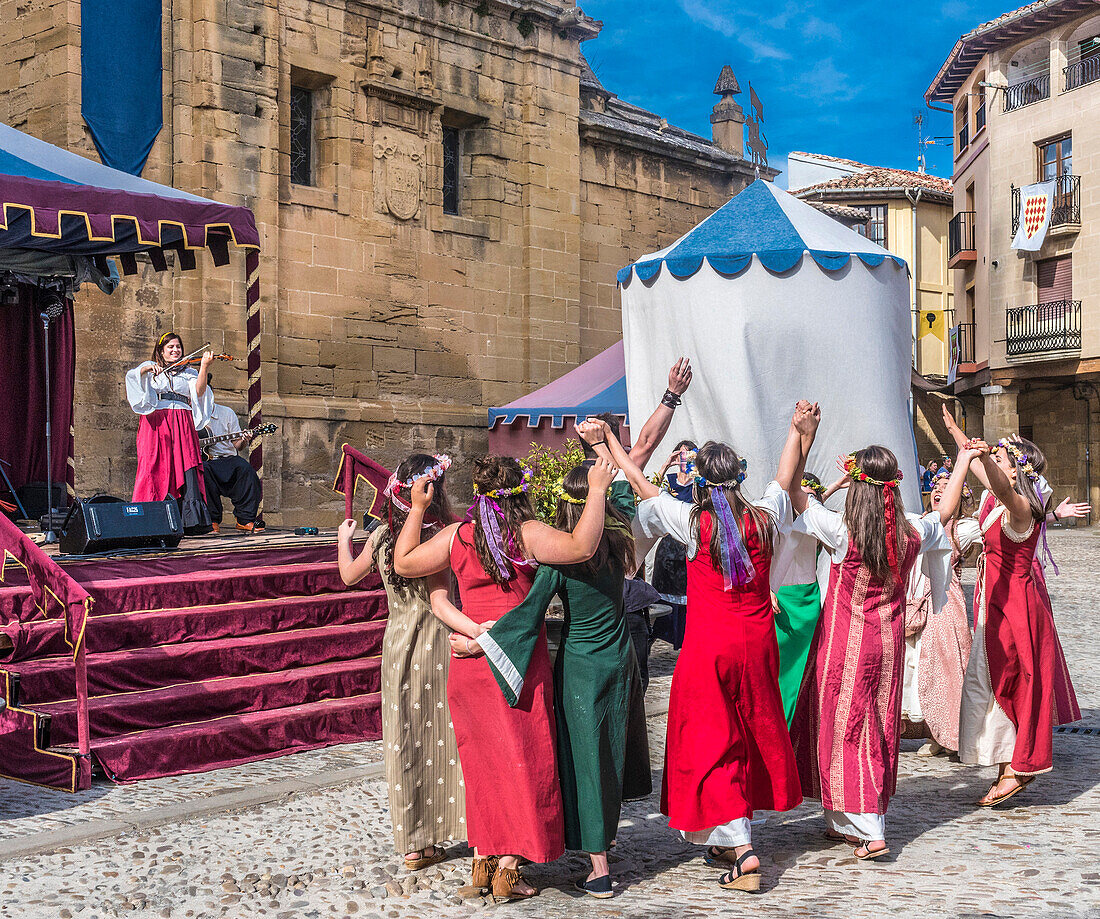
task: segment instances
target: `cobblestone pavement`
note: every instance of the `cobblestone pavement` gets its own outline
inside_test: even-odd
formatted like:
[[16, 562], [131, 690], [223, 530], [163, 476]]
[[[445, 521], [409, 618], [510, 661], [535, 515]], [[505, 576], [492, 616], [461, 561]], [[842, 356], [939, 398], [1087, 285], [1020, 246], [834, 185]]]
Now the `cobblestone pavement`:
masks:
[[[0, 863], [0, 917], [271, 917], [275, 919], [465, 917], [486, 910], [500, 916], [590, 917], [743, 916], [1100, 917], [1100, 834], [1094, 822], [1100, 813], [1100, 623], [1096, 594], [1100, 564], [1100, 535], [1080, 530], [1053, 533], [1050, 541], [1063, 573], [1050, 581], [1056, 615], [1084, 715], [1077, 732], [1055, 735], [1055, 770], [1001, 809], [984, 811], [973, 803], [986, 790], [991, 769], [964, 768], [941, 757], [919, 757], [915, 741], [903, 741], [898, 795], [891, 804], [887, 833], [893, 854], [885, 863], [858, 863], [848, 848], [825, 841], [819, 808], [808, 803], [787, 814], [760, 815], [753, 837], [763, 862], [763, 891], [756, 896], [724, 891], [716, 886], [717, 874], [668, 828], [655, 796], [626, 806], [612, 863], [618, 895], [609, 901], [594, 901], [572, 892], [572, 882], [586, 870], [580, 855], [525, 870], [543, 893], [531, 903], [490, 907], [480, 898], [462, 899], [469, 863], [464, 851], [428, 872], [410, 876], [391, 849], [384, 782], [369, 781], [303, 794], [247, 811], [222, 814]], [[99, 795], [80, 801], [9, 783], [0, 784], [6, 835], [38, 832], [45, 818], [72, 823], [101, 816], [101, 808], [135, 808], [185, 795], [204, 795], [313, 768], [377, 758], [377, 744], [362, 744], [215, 773], [123, 788], [97, 787]], [[661, 650], [654, 655], [650, 705], [666, 694], [674, 655]], [[649, 720], [657, 779], [663, 752], [663, 716]]]

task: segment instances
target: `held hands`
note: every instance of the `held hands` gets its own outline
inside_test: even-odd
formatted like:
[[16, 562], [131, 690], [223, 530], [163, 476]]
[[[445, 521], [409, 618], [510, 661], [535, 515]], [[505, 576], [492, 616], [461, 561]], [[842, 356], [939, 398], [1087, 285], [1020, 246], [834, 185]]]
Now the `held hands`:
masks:
[[357, 521], [349, 518], [344, 520], [340, 525], [338, 529], [338, 538], [342, 541], [350, 543], [357, 529]]
[[606, 460], [597, 458], [588, 471], [589, 496], [602, 495], [609, 488], [618, 472], [618, 468]]
[[671, 369], [669, 373], [668, 382], [668, 389], [676, 395], [681, 397], [686, 391], [690, 385], [693, 374], [690, 363], [690, 359], [681, 357]]
[[979, 438], [974, 438], [967, 441], [962, 450], [970, 452], [972, 456], [983, 458], [989, 456], [991, 452], [989, 445], [983, 440]]
[[595, 445], [605, 441], [610, 430], [609, 426], [604, 421], [594, 418], [589, 418], [579, 424], [574, 425], [574, 429], [578, 435], [583, 440], [590, 445]]
[[434, 494], [434, 487], [431, 481], [427, 477], [423, 477], [415, 481], [411, 489], [411, 506], [416, 509], [422, 512], [426, 511], [430, 505]]
[[797, 403], [792, 420], [792, 424], [801, 435], [810, 436], [815, 434], [820, 423], [821, 417], [820, 409], [817, 403], [810, 403], [805, 400], [801, 400]]
[[457, 658], [471, 658], [484, 654], [477, 641], [459, 633], [452, 632], [449, 636], [453, 656]]

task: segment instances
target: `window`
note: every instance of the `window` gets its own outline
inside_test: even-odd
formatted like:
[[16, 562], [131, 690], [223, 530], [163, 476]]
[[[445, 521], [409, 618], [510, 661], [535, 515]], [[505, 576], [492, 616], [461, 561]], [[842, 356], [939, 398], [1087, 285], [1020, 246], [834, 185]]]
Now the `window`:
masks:
[[1036, 276], [1038, 291], [1038, 300], [1040, 304], [1072, 300], [1072, 260], [1070, 255], [1036, 261]]
[[290, 97], [290, 179], [293, 184], [302, 185], [313, 185], [313, 134], [314, 130], [313, 121], [314, 94], [311, 90], [292, 85]]
[[870, 215], [867, 227], [867, 236], [874, 242], [885, 248], [887, 244], [887, 205], [874, 205], [866, 208]]
[[445, 214], [455, 215], [459, 213], [460, 193], [460, 181], [461, 133], [459, 129], [453, 126], [443, 125], [443, 210]]
[[1038, 145], [1039, 157], [1039, 181], [1045, 181], [1057, 179], [1064, 175], [1072, 175], [1072, 137], [1068, 136]]

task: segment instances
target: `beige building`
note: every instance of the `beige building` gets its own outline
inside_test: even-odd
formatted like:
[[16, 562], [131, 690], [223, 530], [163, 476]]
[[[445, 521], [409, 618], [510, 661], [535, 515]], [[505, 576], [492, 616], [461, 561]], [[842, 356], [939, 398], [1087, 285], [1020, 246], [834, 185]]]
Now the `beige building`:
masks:
[[[146, 178], [254, 209], [261, 234], [263, 412], [282, 429], [265, 443], [265, 507], [274, 523], [333, 522], [342, 508], [329, 489], [340, 444], [349, 441], [390, 465], [413, 449], [451, 452], [464, 459], [487, 448], [486, 411], [555, 378], [613, 343], [621, 333], [614, 272], [638, 255], [667, 245], [751, 181], [755, 172], [741, 151], [744, 120], [732, 72], [722, 77], [712, 139], [695, 136], [615, 97], [586, 66], [580, 44], [597, 36], [601, 27], [568, 0], [257, 0], [164, 2], [163, 126], [143, 173]], [[136, 420], [123, 399], [123, 371], [146, 357], [157, 334], [174, 327], [192, 348], [205, 341], [236, 355], [246, 354], [241, 267], [217, 268], [201, 262], [197, 271], [129, 277], [114, 298], [82, 292], [77, 301], [77, 491], [128, 494], [133, 482]], [[80, 0], [0, 0], [0, 121], [92, 158], [97, 155], [80, 117]], [[244, 370], [216, 370], [218, 388], [229, 405], [243, 411]]]
[[[1100, 6], [1084, 0], [1050, 0], [1021, 8], [969, 32], [958, 41], [925, 94], [930, 105], [950, 104], [955, 126], [954, 214], [951, 229], [951, 252], [961, 349], [960, 374], [953, 388], [971, 429], [990, 440], [1015, 431], [1038, 442], [1047, 455], [1058, 501], [1067, 494], [1100, 502], [1100, 480], [1088, 463], [1090, 444], [1100, 429], [1100, 239]], [[1022, 187], [1047, 179], [1056, 183], [1049, 231], [1039, 252], [1012, 249]]]
[[[952, 187], [950, 181], [922, 172], [876, 167], [850, 160], [815, 153], [795, 152], [788, 155], [788, 188], [800, 198], [818, 206], [844, 206], [866, 212], [866, 223], [855, 228], [908, 262], [911, 274], [915, 369], [924, 376], [946, 376], [948, 368], [947, 328], [953, 323], [954, 293], [948, 266], [948, 224], [952, 215]], [[843, 214], [830, 214], [848, 223]]]

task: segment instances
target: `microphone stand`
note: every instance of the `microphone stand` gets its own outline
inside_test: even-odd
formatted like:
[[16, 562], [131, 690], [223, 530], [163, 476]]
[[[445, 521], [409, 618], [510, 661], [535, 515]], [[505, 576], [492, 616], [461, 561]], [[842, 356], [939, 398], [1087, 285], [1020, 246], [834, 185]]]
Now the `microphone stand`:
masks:
[[52, 459], [52, 436], [50, 374], [50, 346], [49, 333], [51, 320], [60, 316], [64, 308], [61, 304], [54, 302], [46, 306], [39, 316], [43, 323], [45, 342], [44, 355], [45, 361], [46, 439], [47, 490], [47, 528], [44, 541], [48, 544], [56, 543], [59, 539], [53, 528]]

